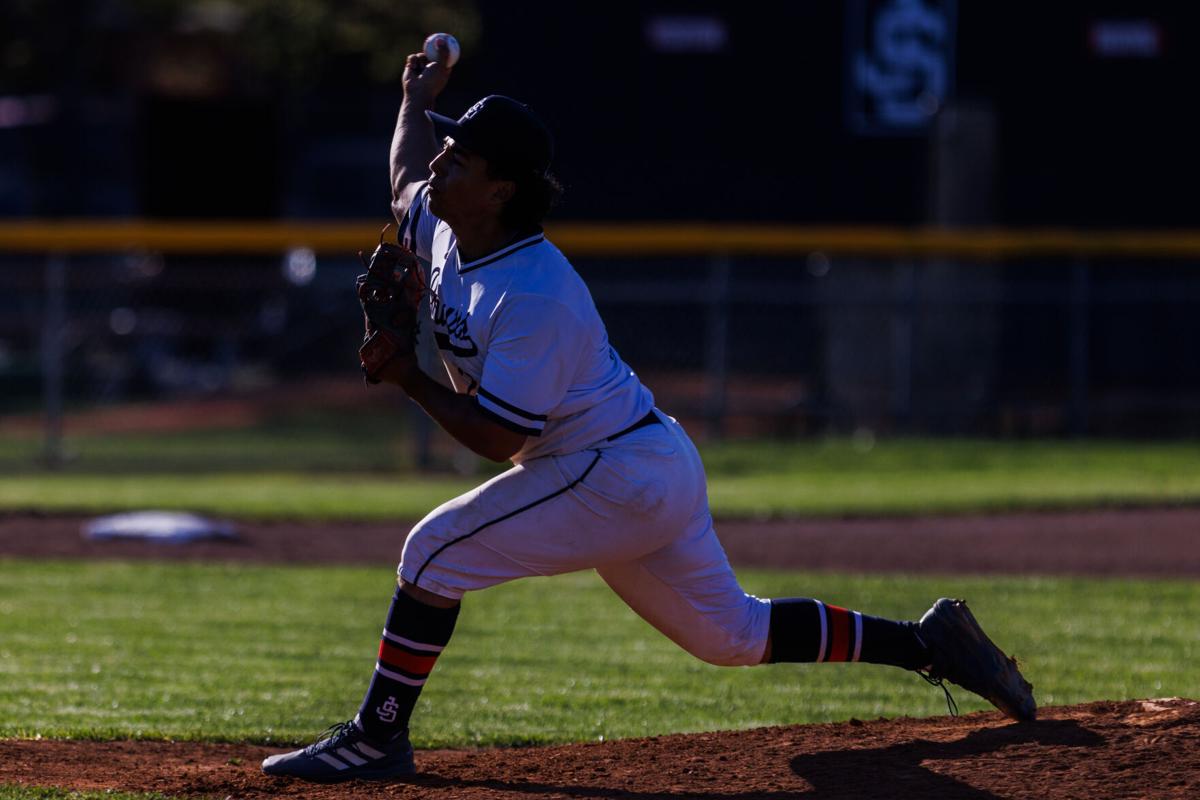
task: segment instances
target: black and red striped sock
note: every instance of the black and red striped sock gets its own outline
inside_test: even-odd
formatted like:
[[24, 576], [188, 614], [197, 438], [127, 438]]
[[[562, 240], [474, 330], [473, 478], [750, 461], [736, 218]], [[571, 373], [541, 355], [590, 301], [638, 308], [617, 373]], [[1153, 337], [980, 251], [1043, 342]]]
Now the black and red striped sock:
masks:
[[771, 662], [863, 662], [892, 665], [908, 669], [922, 669], [930, 664], [930, 652], [918, 635], [916, 623], [889, 620], [866, 615], [806, 598], [772, 599], [770, 620]]
[[417, 601], [397, 588], [388, 614], [373, 678], [355, 720], [371, 739], [386, 742], [405, 730], [422, 688], [436, 661], [451, 637], [459, 610], [458, 606], [447, 609], [433, 607]]

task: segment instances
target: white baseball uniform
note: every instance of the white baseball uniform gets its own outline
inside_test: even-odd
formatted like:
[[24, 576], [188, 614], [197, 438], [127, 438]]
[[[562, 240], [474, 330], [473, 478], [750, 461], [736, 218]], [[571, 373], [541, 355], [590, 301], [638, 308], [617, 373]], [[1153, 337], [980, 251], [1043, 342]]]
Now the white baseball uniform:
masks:
[[538, 231], [474, 261], [461, 263], [453, 230], [430, 213], [426, 188], [422, 187], [402, 223], [401, 236], [420, 258], [427, 273], [430, 295], [428, 318], [421, 320], [420, 337], [432, 337], [454, 390], [474, 396], [482, 412], [499, 424], [528, 435], [510, 470], [432, 511], [412, 529], [405, 544], [399, 572], [404, 581], [450, 599], [515, 578], [594, 568], [632, 609], [686, 650], [713, 664], [752, 665], [760, 662], [768, 639], [770, 603], [746, 594], [738, 584], [713, 529], [701, 459], [681, 425], [653, 408], [653, 396], [611, 347], [587, 287], [561, 252]]

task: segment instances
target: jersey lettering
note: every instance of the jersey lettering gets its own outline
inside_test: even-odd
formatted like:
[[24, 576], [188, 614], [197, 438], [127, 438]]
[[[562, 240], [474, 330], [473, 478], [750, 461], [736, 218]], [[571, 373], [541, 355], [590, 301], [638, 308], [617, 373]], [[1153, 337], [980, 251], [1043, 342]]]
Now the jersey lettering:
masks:
[[441, 295], [437, 290], [441, 282], [442, 272], [439, 267], [432, 271], [430, 283], [431, 289], [430, 299], [433, 321], [435, 326], [434, 337], [439, 349], [453, 353], [457, 358], [468, 358], [477, 355], [479, 351], [469, 332], [470, 313], [447, 305], [443, 301]]

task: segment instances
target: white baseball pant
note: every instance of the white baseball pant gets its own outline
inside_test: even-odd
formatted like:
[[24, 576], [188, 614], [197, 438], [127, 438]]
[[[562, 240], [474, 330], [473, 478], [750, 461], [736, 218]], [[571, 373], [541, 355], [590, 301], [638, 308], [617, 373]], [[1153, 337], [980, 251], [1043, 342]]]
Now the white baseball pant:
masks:
[[520, 577], [552, 575], [591, 568], [640, 616], [688, 652], [709, 663], [732, 666], [759, 664], [768, 639], [770, 603], [743, 592], [713, 529], [702, 462], [690, 438], [674, 419], [655, 411], [663, 424], [647, 426], [573, 454], [537, 458], [520, 464], [471, 491], [436, 508], [412, 529], [405, 543], [398, 574], [404, 581], [449, 599]]

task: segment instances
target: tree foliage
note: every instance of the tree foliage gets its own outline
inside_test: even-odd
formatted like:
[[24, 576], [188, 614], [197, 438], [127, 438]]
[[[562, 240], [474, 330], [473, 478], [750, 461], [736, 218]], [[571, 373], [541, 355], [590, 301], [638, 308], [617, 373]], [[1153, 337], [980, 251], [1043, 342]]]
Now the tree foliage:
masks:
[[220, 59], [242, 84], [304, 85], [350, 69], [358, 80], [385, 83], [399, 79], [406, 55], [419, 49], [427, 33], [451, 31], [468, 47], [479, 38], [480, 17], [472, 0], [237, 0], [7, 0], [0, 8], [0, 90], [46, 90], [68, 81], [133, 80], [148, 62], [178, 55], [184, 65], [200, 49], [207, 59]]

